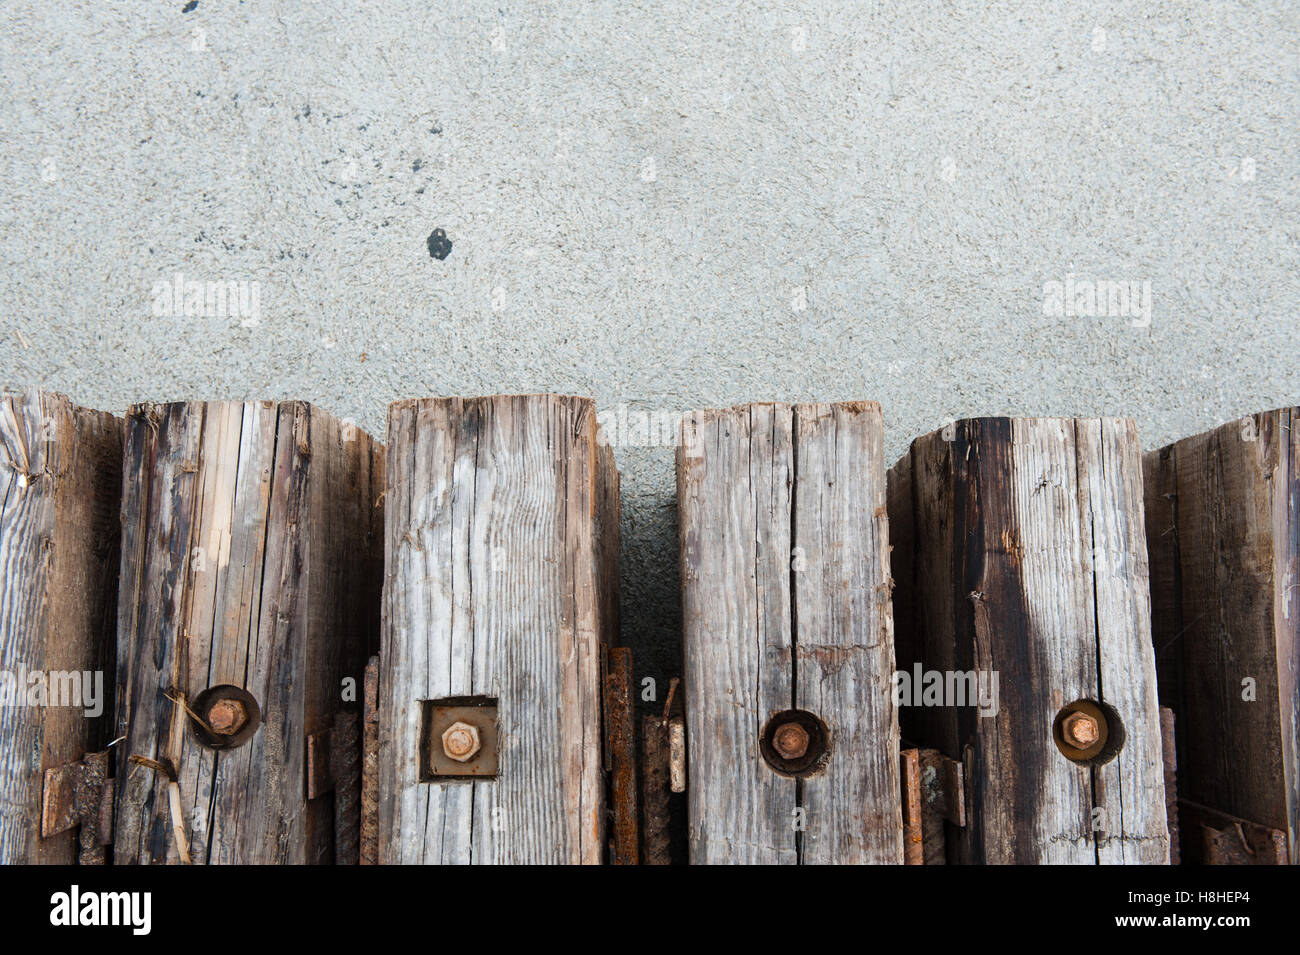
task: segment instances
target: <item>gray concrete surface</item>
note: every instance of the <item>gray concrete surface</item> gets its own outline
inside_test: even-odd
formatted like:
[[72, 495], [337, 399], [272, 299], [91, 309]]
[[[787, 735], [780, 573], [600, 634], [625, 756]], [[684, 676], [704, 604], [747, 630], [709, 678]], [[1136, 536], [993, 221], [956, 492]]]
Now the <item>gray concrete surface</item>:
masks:
[[[1297, 233], [1300, 13], [1293, 2], [938, 3], [919, 0], [795, 3], [372, 3], [215, 2], [21, 2], [0, 9], [0, 380], [60, 389], [85, 404], [119, 411], [137, 399], [293, 397], [309, 399], [382, 434], [387, 401], [410, 395], [538, 391], [589, 393], [606, 411], [661, 412], [763, 399], [877, 399], [884, 406], [889, 454], [955, 415], [1130, 414], [1150, 446], [1248, 412], [1300, 400]], [[679, 618], [671, 451], [624, 432], [617, 455], [624, 474], [624, 629], [651, 675], [673, 672]], [[1135, 282], [1150, 290], [1150, 315], [1044, 315], [1045, 285], [1067, 281]], [[188, 315], [159, 290], [180, 274], [190, 281], [256, 283], [257, 308], [220, 314]], [[445, 260], [431, 257], [427, 239], [439, 227], [453, 244]]]

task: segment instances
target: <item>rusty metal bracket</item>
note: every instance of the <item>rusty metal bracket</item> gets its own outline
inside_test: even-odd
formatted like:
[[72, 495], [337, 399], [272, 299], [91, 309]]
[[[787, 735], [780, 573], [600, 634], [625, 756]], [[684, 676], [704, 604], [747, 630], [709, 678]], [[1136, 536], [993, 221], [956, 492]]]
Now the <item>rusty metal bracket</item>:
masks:
[[922, 810], [962, 828], [966, 826], [965, 791], [964, 786], [964, 766], [960, 761], [949, 758], [936, 749], [920, 749], [919, 754], [921, 769], [922, 797]]
[[904, 847], [905, 865], [943, 865], [946, 861], [944, 822], [964, 828], [966, 823], [963, 764], [931, 748], [906, 748], [900, 752], [903, 807]]
[[1286, 832], [1213, 809], [1177, 796], [1177, 772], [1175, 714], [1169, 707], [1160, 707], [1160, 718], [1167, 818], [1170, 841], [1170, 863], [1176, 865], [1182, 863], [1213, 865], [1286, 865], [1290, 863]]
[[306, 797], [309, 801], [334, 792], [335, 865], [356, 865], [359, 861], [361, 777], [360, 716], [352, 712], [337, 712], [330, 727], [306, 737], [305, 781]]
[[[1199, 848], [1203, 855], [1199, 861], [1207, 865], [1288, 865], [1289, 861], [1286, 832], [1256, 823], [1180, 798], [1178, 804], [1180, 824], [1184, 831], [1201, 834]], [[1189, 845], [1189, 855], [1198, 847]]]
[[107, 750], [85, 754], [82, 760], [46, 770], [43, 777], [41, 831], [42, 838], [49, 838], [79, 825], [79, 864], [100, 866], [106, 862], [105, 848], [112, 840], [114, 781], [108, 775], [110, 760]]

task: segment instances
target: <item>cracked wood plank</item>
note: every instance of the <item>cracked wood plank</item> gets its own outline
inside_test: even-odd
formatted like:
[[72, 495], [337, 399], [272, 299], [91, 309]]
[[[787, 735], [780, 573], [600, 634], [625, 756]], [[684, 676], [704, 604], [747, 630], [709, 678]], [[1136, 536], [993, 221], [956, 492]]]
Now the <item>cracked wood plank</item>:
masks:
[[[617, 624], [617, 477], [611, 449], [598, 442], [595, 408], [591, 400], [557, 395], [405, 400], [390, 405], [383, 643], [380, 682], [380, 859], [388, 864], [599, 863], [606, 857], [601, 712], [601, 659]], [[497, 700], [499, 772], [496, 778], [420, 781], [421, 701], [465, 696]]]
[[[69, 764], [106, 745], [111, 724], [112, 680], [120, 532], [116, 513], [120, 499], [123, 422], [113, 415], [76, 407], [64, 396], [34, 389], [0, 398], [0, 481], [5, 487], [0, 513], [0, 677], [6, 705], [0, 705], [0, 864], [71, 864], [78, 859], [77, 828], [41, 839], [42, 785], [45, 771]], [[26, 678], [38, 673], [51, 698], [84, 705], [23, 706], [29, 686]], [[93, 696], [102, 710], [100, 715], [86, 715]]]
[[[893, 656], [881, 420], [878, 405], [863, 402], [835, 404], [759, 404], [687, 414], [678, 455], [678, 498], [681, 515], [685, 674], [687, 686], [689, 840], [692, 863], [902, 863], [903, 852], [897, 715], [890, 689]], [[759, 734], [771, 715], [794, 708], [812, 711], [830, 727], [831, 756], [819, 773], [797, 781], [774, 773], [759, 752]]]
[[[1141, 462], [1135, 426], [1126, 419], [984, 419], [966, 419], [918, 439], [889, 475], [890, 522], [895, 542], [898, 666], [903, 673], [924, 670], [998, 675], [997, 713], [980, 717], [978, 706], [904, 706], [903, 736], [966, 762], [967, 826], [949, 840], [949, 861], [972, 863], [1167, 863], [1169, 855], [1148, 594], [1148, 567], [1141, 509]], [[1070, 761], [1055, 746], [1052, 723], [1063, 704], [1090, 699], [1115, 708], [1126, 742], [1111, 761], [1091, 766]]]
[[[1300, 599], [1296, 568], [1300, 547], [1300, 438], [1296, 433], [1300, 409], [1287, 408], [1256, 414], [1180, 441], [1145, 455], [1147, 532], [1151, 542], [1153, 629], [1162, 703], [1173, 709], [1177, 724], [1177, 779], [1180, 798], [1285, 833], [1290, 863], [1300, 863]], [[1183, 850], [1188, 861], [1202, 858], [1202, 834], [1197, 826], [1183, 826]]]
[[[326, 732], [340, 709], [359, 710], [363, 666], [377, 641], [379, 616], [382, 448], [363, 432], [304, 402], [137, 404], [128, 415], [122, 508], [123, 546], [119, 623], [117, 727], [126, 740], [118, 748], [115, 860], [118, 864], [174, 863], [182, 859], [173, 825], [179, 821], [194, 863], [282, 864], [328, 863], [334, 860], [333, 793], [306, 799], [306, 735]], [[201, 745], [184, 708], [207, 688], [227, 683], [250, 692], [261, 710], [261, 724], [246, 745], [218, 752]], [[136, 756], [169, 765], [179, 783], [181, 820], [172, 819], [166, 775], [128, 761]], [[354, 681], [349, 703], [343, 702], [345, 677]]]

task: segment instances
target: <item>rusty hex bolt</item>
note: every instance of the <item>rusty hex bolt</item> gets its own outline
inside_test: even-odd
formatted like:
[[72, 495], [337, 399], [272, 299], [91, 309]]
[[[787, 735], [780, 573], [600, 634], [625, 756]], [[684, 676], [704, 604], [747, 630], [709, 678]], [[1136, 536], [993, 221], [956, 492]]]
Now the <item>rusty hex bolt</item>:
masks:
[[443, 732], [441, 739], [444, 753], [448, 758], [460, 762], [465, 762], [471, 759], [479, 752], [481, 745], [478, 729], [471, 725], [457, 720]]
[[1099, 738], [1100, 732], [1097, 720], [1091, 715], [1081, 712], [1072, 712], [1066, 716], [1062, 723], [1062, 735], [1065, 743], [1072, 748], [1080, 750], [1087, 750], [1096, 743]]
[[231, 736], [237, 734], [246, 724], [248, 717], [246, 708], [241, 701], [234, 699], [221, 699], [212, 704], [208, 711], [207, 720], [209, 726], [213, 733], [224, 736]]
[[807, 752], [809, 744], [809, 734], [803, 726], [796, 722], [787, 722], [777, 727], [772, 736], [772, 747], [783, 759], [794, 760], [803, 757]]

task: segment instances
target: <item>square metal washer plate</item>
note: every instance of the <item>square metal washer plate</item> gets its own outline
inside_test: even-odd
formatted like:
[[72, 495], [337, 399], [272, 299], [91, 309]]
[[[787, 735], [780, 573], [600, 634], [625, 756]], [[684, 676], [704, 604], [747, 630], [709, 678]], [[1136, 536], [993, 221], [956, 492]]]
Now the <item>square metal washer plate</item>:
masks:
[[[432, 782], [451, 779], [472, 779], [495, 778], [499, 770], [497, 711], [497, 700], [485, 697], [463, 697], [447, 699], [421, 701], [422, 717], [420, 782]], [[472, 725], [479, 731], [480, 749], [472, 759], [463, 763], [450, 759], [443, 751], [441, 738], [444, 731], [457, 721]]]

